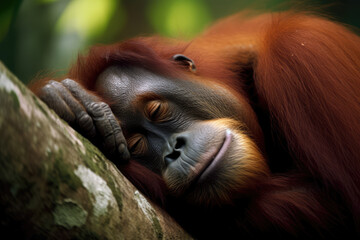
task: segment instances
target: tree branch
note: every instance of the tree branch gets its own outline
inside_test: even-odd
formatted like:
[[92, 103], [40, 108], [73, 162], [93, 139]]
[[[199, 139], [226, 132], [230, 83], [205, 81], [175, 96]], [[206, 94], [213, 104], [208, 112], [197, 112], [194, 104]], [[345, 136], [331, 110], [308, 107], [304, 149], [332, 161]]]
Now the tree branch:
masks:
[[86, 139], [81, 136], [70, 127], [23, 85], [0, 63], [0, 194], [0, 235], [9, 234], [14, 239], [18, 238], [23, 239], [117, 239], [190, 239], [191, 237], [183, 230], [161, 209], [152, 204], [136, 190], [133, 186], [103, 154]]

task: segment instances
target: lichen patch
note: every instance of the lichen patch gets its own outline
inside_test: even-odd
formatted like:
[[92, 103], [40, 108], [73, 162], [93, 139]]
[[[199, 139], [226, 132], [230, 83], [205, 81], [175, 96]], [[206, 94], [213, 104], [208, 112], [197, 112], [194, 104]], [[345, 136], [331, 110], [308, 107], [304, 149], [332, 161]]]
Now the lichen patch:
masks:
[[156, 215], [156, 213], [152, 206], [151, 205], [143, 195], [137, 190], [134, 193], [134, 198], [136, 201], [138, 205], [143, 212], [147, 219], [148, 218], [149, 219], [153, 226], [154, 231], [157, 237], [157, 239], [163, 239], [163, 232], [159, 221]]
[[79, 165], [77, 169], [76, 168], [75, 173], [81, 180], [83, 185], [93, 197], [95, 201], [94, 200], [93, 207], [94, 207], [93, 212], [96, 217], [106, 214], [109, 206], [118, 209], [118, 206], [115, 198], [111, 190], [108, 186], [105, 180], [83, 165]]
[[154, 211], [151, 205], [150, 204], [142, 194], [137, 190], [136, 190], [134, 194], [134, 198], [136, 201], [138, 205], [145, 215], [150, 221], [152, 221], [152, 217], [154, 213]]

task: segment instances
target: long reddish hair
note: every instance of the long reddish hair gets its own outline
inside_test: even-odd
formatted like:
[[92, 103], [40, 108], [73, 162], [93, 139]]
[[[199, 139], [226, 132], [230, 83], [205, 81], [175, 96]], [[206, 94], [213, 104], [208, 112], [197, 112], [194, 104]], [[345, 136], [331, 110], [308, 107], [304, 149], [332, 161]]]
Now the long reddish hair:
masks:
[[[86, 56], [79, 57], [78, 62], [71, 68], [67, 77], [77, 80], [87, 88], [92, 90], [97, 77], [109, 65], [138, 65], [164, 75], [180, 74], [178, 65], [171, 61], [171, 56], [180, 53], [194, 60], [197, 68], [196, 78], [220, 82], [239, 94], [247, 96], [256, 113], [264, 132], [269, 165], [274, 169], [281, 169], [269, 181], [258, 187], [257, 194], [252, 202], [248, 204], [242, 219], [237, 222], [239, 228], [246, 232], [253, 228], [254, 231], [266, 231], [269, 226], [275, 225], [294, 236], [306, 235], [306, 226], [310, 226], [321, 232], [336, 232], [339, 225], [351, 228], [353, 224], [360, 233], [360, 38], [344, 26], [333, 21], [307, 13], [288, 12], [255, 16], [248, 12], [229, 17], [217, 23], [211, 28], [190, 42], [173, 41], [155, 37], [134, 39], [129, 41], [108, 46], [97, 46], [92, 48]], [[130, 161], [129, 165], [120, 167], [126, 176], [155, 201], [164, 203], [166, 196], [166, 188], [160, 176], [156, 175], [139, 164]], [[196, 223], [198, 228], [206, 232], [212, 225], [206, 225], [203, 230], [198, 224], [207, 220], [195, 215], [194, 221], [184, 220], [184, 226]], [[186, 212], [186, 207], [179, 210], [180, 215]], [[217, 222], [214, 227], [220, 226], [222, 222]], [[282, 168], [282, 164], [289, 164]]]
[[261, 45], [255, 72], [255, 83], [262, 100], [271, 114], [271, 120], [274, 121], [284, 135], [298, 166], [308, 172], [324, 184], [326, 188], [342, 193], [354, 213], [357, 223], [360, 224], [360, 80], [360, 38], [344, 27], [333, 22], [313, 16], [291, 15], [287, 13], [278, 15], [272, 19], [271, 26], [267, 31]]

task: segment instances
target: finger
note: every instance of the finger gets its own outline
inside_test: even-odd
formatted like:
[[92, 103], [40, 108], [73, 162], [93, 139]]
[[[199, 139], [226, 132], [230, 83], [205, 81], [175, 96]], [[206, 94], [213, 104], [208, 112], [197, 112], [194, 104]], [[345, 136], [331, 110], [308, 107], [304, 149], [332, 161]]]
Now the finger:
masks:
[[52, 109], [59, 115], [59, 117], [69, 123], [73, 123], [75, 120], [75, 115], [71, 110], [66, 103], [62, 98], [56, 89], [51, 83], [55, 81], [50, 81], [49, 83], [44, 86], [41, 90], [39, 97]]
[[130, 156], [127, 147], [126, 141], [124, 137], [120, 126], [110, 108], [108, 105], [102, 102], [95, 96], [90, 94], [80, 85], [76, 82], [70, 79], [66, 79], [61, 82], [80, 103], [84, 106], [85, 110], [89, 113], [92, 118], [98, 134], [100, 135], [100, 139], [103, 139], [103, 144], [105, 151], [113, 158], [117, 159], [128, 160]]
[[75, 120], [77, 121], [72, 122], [72, 125], [77, 128], [85, 135], [90, 138], [94, 138], [96, 135], [96, 131], [95, 126], [91, 118], [85, 110], [85, 109], [81, 103], [76, 99], [74, 97], [66, 87], [62, 84], [58, 82], [54, 81], [53, 80], [50, 84], [55, 88], [63, 100], [75, 115]]
[[130, 156], [130, 154], [127, 147], [127, 143], [122, 131], [121, 127], [119, 123], [115, 117], [113, 113], [108, 105], [107, 104], [104, 108], [104, 111], [107, 119], [108, 119], [113, 131], [114, 138], [116, 143], [117, 151], [122, 159], [125, 160], [129, 160]]
[[94, 102], [89, 105], [89, 113], [92, 117], [96, 127], [98, 133], [103, 140], [103, 145], [105, 149], [105, 153], [106, 151], [112, 159], [119, 159], [122, 161], [126, 161], [129, 159], [130, 155], [127, 148], [126, 141], [124, 137], [120, 126], [108, 105], [102, 102], [96, 103], [98, 102]]
[[93, 94], [89, 94], [82, 86], [73, 80], [69, 79], [66, 79], [62, 81], [61, 82], [76, 99], [84, 106], [87, 111], [88, 105], [94, 102], [100, 102], [100, 99], [94, 95]]

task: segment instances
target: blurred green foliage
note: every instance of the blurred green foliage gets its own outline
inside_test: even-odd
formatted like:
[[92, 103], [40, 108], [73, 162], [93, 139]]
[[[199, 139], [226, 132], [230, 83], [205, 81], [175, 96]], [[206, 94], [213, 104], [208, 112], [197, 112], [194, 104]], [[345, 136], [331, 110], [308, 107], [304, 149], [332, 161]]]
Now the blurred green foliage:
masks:
[[158, 0], [149, 6], [148, 17], [150, 21], [156, 32], [160, 33], [162, 35], [173, 37], [178, 37], [189, 38], [193, 36], [197, 33], [201, 31], [211, 20], [210, 13], [205, 1], [201, 0], [175, 0], [171, 1], [167, 0]]
[[249, 7], [264, 10], [276, 10], [295, 5], [301, 2], [301, 7], [326, 5], [325, 11], [340, 21], [360, 27], [360, 1], [356, 0], [318, 0], [300, 1], [296, 1], [276, 0], [144, 0], [0, 0], [0, 58], [20, 79], [26, 83], [40, 75], [47, 75], [56, 71], [56, 75], [62, 74], [77, 57], [78, 52], [84, 52], [88, 46], [98, 43], [109, 43], [140, 35], [158, 34], [163, 36], [190, 39], [217, 19]]
[[112, 0], [77, 0], [69, 2], [69, 3], [61, 15], [56, 24], [56, 31], [61, 34], [66, 33], [64, 34], [73, 32], [79, 34], [81, 38], [85, 38], [91, 39], [99, 35], [103, 34], [106, 26], [118, 7], [118, 1]]

